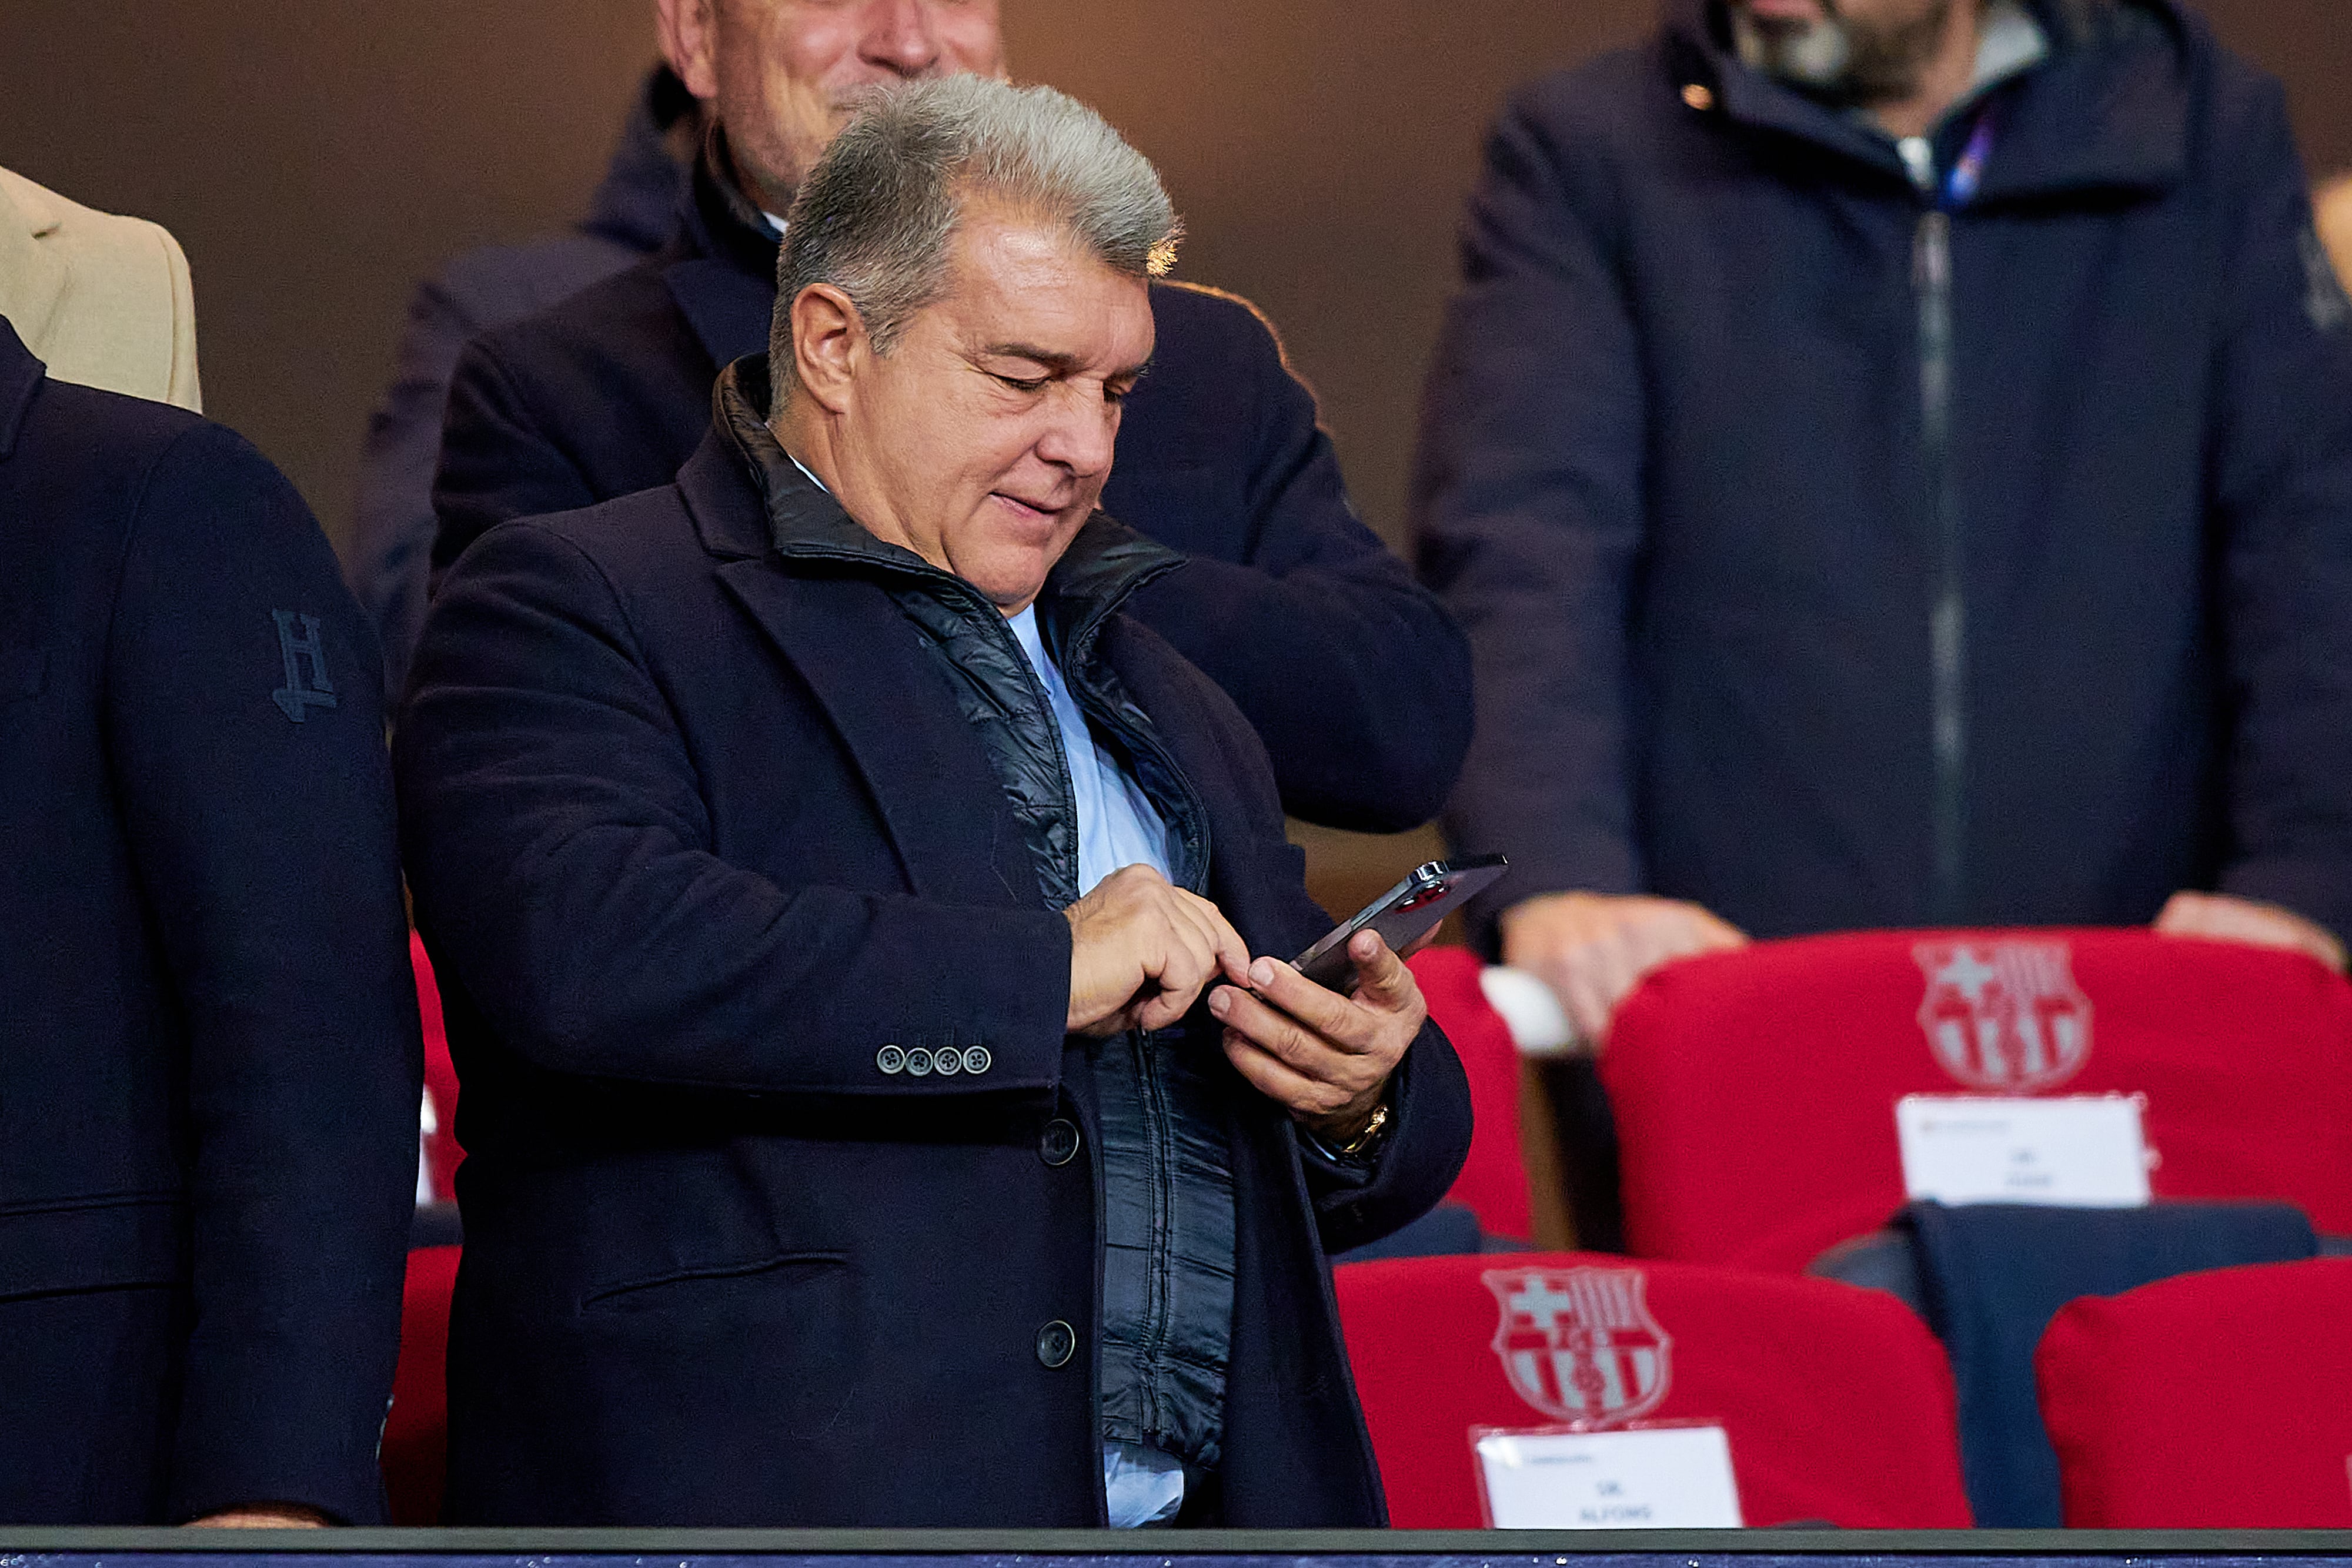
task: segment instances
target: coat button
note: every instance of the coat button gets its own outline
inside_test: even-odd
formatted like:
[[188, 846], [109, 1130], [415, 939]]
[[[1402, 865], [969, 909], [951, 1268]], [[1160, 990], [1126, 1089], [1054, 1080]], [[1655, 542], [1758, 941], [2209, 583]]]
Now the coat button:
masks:
[[962, 1068], [968, 1073], [978, 1074], [986, 1072], [993, 1063], [992, 1054], [984, 1047], [974, 1046], [966, 1049], [962, 1054]]
[[1041, 1364], [1050, 1369], [1059, 1368], [1067, 1363], [1073, 1355], [1076, 1343], [1075, 1332], [1066, 1321], [1055, 1320], [1043, 1326], [1037, 1333], [1035, 1343], [1036, 1355]]
[[911, 1075], [919, 1077], [929, 1074], [933, 1069], [932, 1053], [926, 1048], [917, 1047], [906, 1053], [906, 1070]]
[[933, 1071], [941, 1075], [953, 1075], [961, 1071], [962, 1065], [962, 1056], [960, 1051], [952, 1047], [937, 1050], [932, 1056]]
[[876, 1059], [877, 1066], [882, 1073], [894, 1075], [902, 1072], [907, 1065], [906, 1052], [895, 1044], [887, 1044], [877, 1051]]
[[1081, 1139], [1079, 1130], [1074, 1123], [1065, 1118], [1056, 1117], [1047, 1123], [1041, 1138], [1040, 1152], [1043, 1161], [1049, 1166], [1059, 1167], [1066, 1165], [1074, 1158], [1080, 1146]]

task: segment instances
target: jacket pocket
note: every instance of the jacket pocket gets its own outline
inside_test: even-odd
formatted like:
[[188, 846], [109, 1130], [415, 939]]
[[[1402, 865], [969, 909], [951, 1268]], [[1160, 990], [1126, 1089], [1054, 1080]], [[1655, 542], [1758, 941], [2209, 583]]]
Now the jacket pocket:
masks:
[[0, 1210], [0, 1301], [129, 1286], [177, 1284], [187, 1278], [190, 1260], [185, 1199], [176, 1194], [136, 1193], [21, 1204]]
[[622, 1410], [649, 1431], [699, 1429], [752, 1451], [772, 1441], [837, 1437], [858, 1423], [853, 1410], [872, 1348], [860, 1273], [845, 1251], [797, 1251], [738, 1261], [681, 1268], [592, 1288], [583, 1296], [574, 1342], [585, 1378], [596, 1386], [600, 1409]]
[[720, 1295], [745, 1285], [756, 1289], [791, 1285], [795, 1271], [841, 1267], [848, 1262], [848, 1254], [841, 1251], [803, 1251], [776, 1254], [758, 1260], [688, 1267], [590, 1288], [581, 1300], [582, 1311], [666, 1310], [689, 1301], [698, 1294]]

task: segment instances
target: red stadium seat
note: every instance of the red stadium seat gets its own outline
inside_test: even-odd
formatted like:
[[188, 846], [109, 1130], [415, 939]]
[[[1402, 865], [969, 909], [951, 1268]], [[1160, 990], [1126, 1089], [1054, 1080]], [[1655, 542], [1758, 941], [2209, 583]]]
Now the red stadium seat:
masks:
[[1409, 960], [1434, 1019], [1454, 1047], [1467, 1074], [1475, 1121], [1472, 1145], [1462, 1171], [1445, 1200], [1472, 1209], [1485, 1233], [1525, 1241], [1532, 1236], [1531, 1200], [1522, 1152], [1519, 1115], [1520, 1061], [1507, 1027], [1487, 1001], [1480, 987], [1481, 961], [1466, 948], [1429, 948]]
[[1641, 1256], [1797, 1270], [1834, 1243], [1881, 1226], [1905, 1200], [1893, 1105], [1904, 1093], [2145, 1093], [2147, 1134], [2162, 1162], [2150, 1177], [2158, 1198], [2265, 1198], [2297, 1204], [2323, 1231], [2352, 1229], [2352, 987], [2311, 959], [2282, 952], [2124, 929], [1874, 934], [1774, 942], [1667, 966], [1628, 998], [1614, 1021], [1601, 1068], [1620, 1131], [1627, 1245]]
[[[1401, 1528], [1477, 1528], [1483, 1520], [1471, 1435], [1474, 1427], [1538, 1427], [1580, 1419], [1601, 1427], [1630, 1421], [1714, 1420], [1727, 1429], [1745, 1520], [1756, 1526], [1811, 1520], [1866, 1528], [1963, 1528], [1971, 1522], [1959, 1471], [1952, 1380], [1939, 1347], [1916, 1317], [1890, 1296], [1830, 1281], [1572, 1252], [1366, 1261], [1337, 1269], [1338, 1297], [1351, 1361], [1395, 1525]], [[1580, 1309], [1560, 1304], [1536, 1319], [1506, 1307], [1515, 1292], [1531, 1290], [1553, 1304], [1604, 1299], [1630, 1302], [1647, 1316], [1613, 1375], [1591, 1379], [1600, 1399], [1575, 1391], [1593, 1328], [1615, 1328], [1622, 1347], [1628, 1325], [1583, 1322]]]
[[432, 967], [420, 937], [412, 933], [410, 940], [412, 962], [416, 980], [425, 1045], [425, 1092], [435, 1111], [436, 1131], [425, 1138], [425, 1158], [435, 1198], [441, 1202], [454, 1201], [454, 1175], [464, 1155], [456, 1139], [455, 1127], [458, 1084], [446, 1040], [440, 1001]]
[[393, 1523], [400, 1525], [431, 1525], [437, 1522], [443, 1492], [446, 1439], [446, 1356], [451, 1300], [461, 1249], [450, 1246], [417, 1249], [408, 1254], [400, 1349], [391, 1409], [383, 1430], [381, 1457]]
[[2060, 1462], [2065, 1523], [2070, 1527], [2130, 1529], [2352, 1528], [2352, 1259], [2324, 1259], [2185, 1274], [2111, 1297], [2084, 1297], [2062, 1309], [2044, 1335], [2035, 1359], [2042, 1416]]

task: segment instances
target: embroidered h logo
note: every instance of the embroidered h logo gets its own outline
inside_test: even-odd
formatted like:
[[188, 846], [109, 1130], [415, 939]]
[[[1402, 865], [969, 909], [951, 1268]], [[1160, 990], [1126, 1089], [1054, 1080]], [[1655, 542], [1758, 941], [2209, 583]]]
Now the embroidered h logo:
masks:
[[[334, 709], [338, 703], [326, 667], [320, 621], [313, 615], [284, 610], [272, 611], [281, 650], [285, 685], [270, 695], [290, 721], [303, 723], [311, 706]], [[309, 681], [304, 680], [301, 664], [307, 659]], [[300, 633], [295, 630], [299, 620]]]

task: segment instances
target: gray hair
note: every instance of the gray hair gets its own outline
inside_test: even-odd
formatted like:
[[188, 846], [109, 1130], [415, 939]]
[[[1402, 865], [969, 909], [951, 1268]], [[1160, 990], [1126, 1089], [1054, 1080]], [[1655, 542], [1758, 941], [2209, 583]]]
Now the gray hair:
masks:
[[880, 93], [842, 131], [798, 189], [781, 248], [769, 350], [774, 413], [780, 413], [795, 376], [791, 319], [792, 303], [812, 284], [829, 283], [850, 298], [877, 353], [886, 353], [914, 313], [936, 300], [944, 289], [950, 245], [965, 201], [985, 193], [1064, 226], [1110, 268], [1141, 280], [1167, 272], [1182, 229], [1154, 168], [1091, 109], [1046, 86], [1018, 88], [993, 78], [966, 74], [914, 82]]

